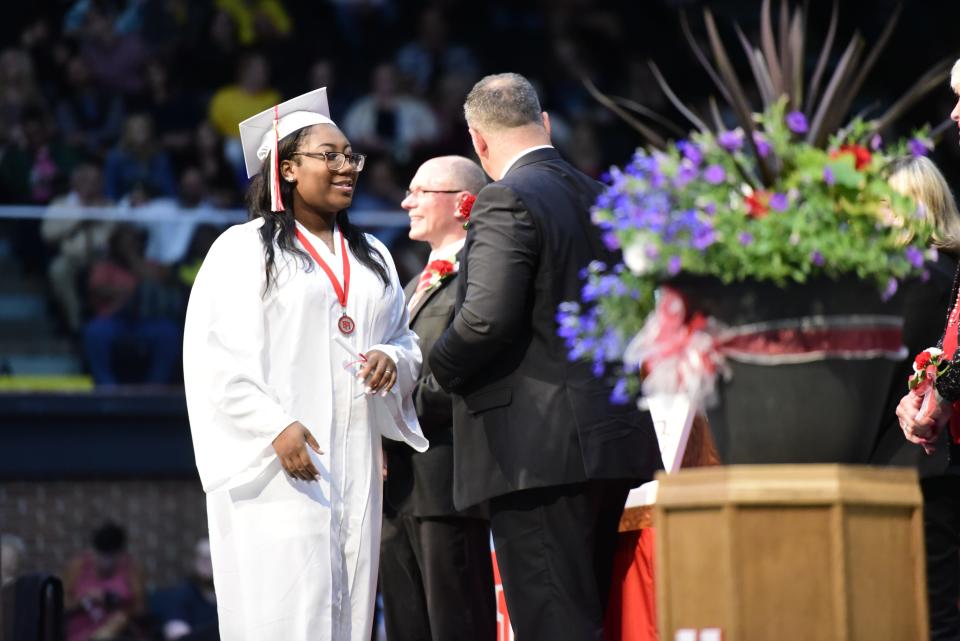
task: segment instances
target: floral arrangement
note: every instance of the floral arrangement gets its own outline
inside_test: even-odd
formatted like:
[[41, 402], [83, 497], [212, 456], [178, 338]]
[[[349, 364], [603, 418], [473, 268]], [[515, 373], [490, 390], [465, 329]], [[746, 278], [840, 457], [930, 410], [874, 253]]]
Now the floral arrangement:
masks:
[[[736, 125], [727, 126], [712, 100], [713, 125], [678, 100], [654, 64], [652, 68], [666, 95], [696, 129], [673, 144], [625, 111], [625, 105], [644, 115], [642, 107], [604, 96], [587, 83], [598, 99], [632, 123], [648, 141], [624, 168], [612, 168], [607, 176], [608, 188], [599, 196], [591, 215], [609, 249], [622, 251], [623, 265], [592, 264], [585, 271], [581, 300], [562, 304], [556, 319], [572, 360], [590, 360], [595, 374], [615, 377], [614, 400], [624, 403], [641, 392], [641, 380], [649, 374], [648, 350], [637, 347], [641, 333], [649, 339], [664, 315], [653, 314], [656, 288], [681, 274], [713, 277], [725, 283], [752, 279], [784, 286], [817, 278], [852, 276], [874, 282], [887, 299], [904, 279], [924, 276], [924, 261], [936, 257], [924, 244], [930, 233], [914, 203], [890, 189], [885, 170], [892, 159], [908, 154], [926, 154], [934, 145], [929, 129], [918, 130], [909, 140], [886, 143], [878, 132], [943, 79], [943, 64], [922, 77], [909, 93], [876, 119], [855, 118], [840, 126], [856, 91], [893, 27], [894, 15], [877, 48], [865, 59], [858, 35], [847, 48], [824, 91], [820, 91], [835, 32], [836, 12], [810, 87], [803, 85], [803, 13], [796, 9], [791, 20], [785, 6], [781, 16], [781, 47], [776, 47], [768, 1], [763, 2], [760, 46], [753, 49], [739, 33], [764, 104], [758, 112], [751, 109], [708, 10], [704, 16], [714, 61], [712, 65], [683, 21], [688, 41], [736, 116]], [[722, 372], [722, 363], [712, 361], [709, 376]]]

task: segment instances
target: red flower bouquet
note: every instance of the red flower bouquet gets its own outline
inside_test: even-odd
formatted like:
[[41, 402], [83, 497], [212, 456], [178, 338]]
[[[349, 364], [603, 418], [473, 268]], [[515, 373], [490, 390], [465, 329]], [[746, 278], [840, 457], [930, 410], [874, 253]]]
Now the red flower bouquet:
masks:
[[950, 363], [945, 357], [942, 350], [934, 346], [919, 353], [915, 358], [913, 364], [914, 373], [908, 378], [908, 388], [915, 393], [923, 397], [923, 402], [917, 416], [918, 421], [931, 414], [937, 404], [938, 400], [935, 385], [937, 378], [945, 373], [950, 368]]

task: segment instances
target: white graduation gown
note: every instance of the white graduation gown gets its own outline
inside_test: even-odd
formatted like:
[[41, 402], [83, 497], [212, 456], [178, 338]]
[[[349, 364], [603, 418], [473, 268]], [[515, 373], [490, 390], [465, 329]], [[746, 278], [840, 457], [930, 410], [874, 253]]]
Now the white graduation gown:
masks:
[[[366, 396], [349, 363], [357, 358], [332, 339], [342, 310], [327, 275], [314, 262], [308, 272], [300, 258], [276, 250], [277, 280], [265, 297], [264, 255], [257, 220], [228, 229], [212, 246], [200, 270], [190, 296], [184, 335], [184, 382], [197, 465], [207, 498], [208, 520], [221, 635], [223, 641], [368, 641], [371, 634], [381, 522], [381, 436], [405, 441], [420, 452], [427, 449], [410, 398], [422, 362], [416, 336], [409, 328], [403, 293], [389, 251], [371, 235], [367, 237], [386, 259], [393, 287], [386, 291], [378, 277], [352, 256], [348, 312], [356, 323], [355, 333], [347, 339], [357, 353], [379, 348], [398, 364], [398, 382], [387, 398]], [[298, 420], [314, 434], [323, 455], [309, 451], [322, 480], [310, 483], [293, 479], [283, 471], [270, 443], [292, 421]], [[334, 236], [335, 253], [301, 226], [316, 249], [343, 283], [339, 232]]]

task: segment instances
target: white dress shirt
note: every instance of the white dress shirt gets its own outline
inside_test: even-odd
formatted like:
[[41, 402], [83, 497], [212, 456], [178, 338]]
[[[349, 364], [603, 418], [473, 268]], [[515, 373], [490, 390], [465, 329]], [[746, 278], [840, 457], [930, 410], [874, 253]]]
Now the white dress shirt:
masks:
[[553, 148], [553, 145], [546, 144], [548, 145], [540, 145], [527, 148], [523, 150], [513, 157], [504, 167], [498, 180], [502, 179], [517, 161], [526, 155], [537, 150], [549, 148]]

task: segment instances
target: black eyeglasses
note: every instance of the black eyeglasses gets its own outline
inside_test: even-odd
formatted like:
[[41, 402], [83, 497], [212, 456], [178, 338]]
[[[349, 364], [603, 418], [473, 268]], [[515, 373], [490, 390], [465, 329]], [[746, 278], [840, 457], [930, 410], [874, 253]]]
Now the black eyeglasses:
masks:
[[333, 172], [340, 171], [348, 162], [352, 171], [359, 172], [363, 170], [365, 163], [366, 155], [362, 154], [345, 154], [341, 152], [336, 152], [327, 151], [323, 152], [296, 152], [292, 155], [301, 155], [324, 160], [328, 169]]
[[406, 190], [405, 195], [407, 197], [414, 195], [418, 197], [422, 194], [427, 193], [459, 193], [465, 190], [435, 190], [421, 189], [417, 189], [411, 190], [410, 189]]

